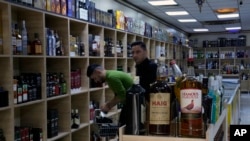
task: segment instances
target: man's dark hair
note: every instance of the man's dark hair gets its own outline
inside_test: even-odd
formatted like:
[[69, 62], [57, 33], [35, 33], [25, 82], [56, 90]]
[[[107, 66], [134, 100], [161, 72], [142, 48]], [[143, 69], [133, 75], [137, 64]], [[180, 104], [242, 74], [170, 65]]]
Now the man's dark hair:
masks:
[[90, 77], [95, 70], [96, 68], [101, 67], [100, 65], [96, 64], [92, 64], [88, 66], [87, 71], [87, 76]]
[[132, 43], [131, 46], [131, 47], [139, 45], [143, 50], [147, 50], [145, 43], [141, 41], [136, 41]]

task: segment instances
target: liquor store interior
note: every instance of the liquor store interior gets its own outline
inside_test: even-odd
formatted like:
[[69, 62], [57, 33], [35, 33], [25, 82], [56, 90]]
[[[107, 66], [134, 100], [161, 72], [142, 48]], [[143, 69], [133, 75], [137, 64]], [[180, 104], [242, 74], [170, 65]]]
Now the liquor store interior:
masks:
[[140, 140], [149, 141], [226, 141], [239, 139], [248, 133], [237, 129], [250, 125], [250, 93], [250, 25], [249, 11], [250, 1], [244, 0], [113, 0], [0, 0], [0, 7], [0, 78], [0, 141], [136, 141]]

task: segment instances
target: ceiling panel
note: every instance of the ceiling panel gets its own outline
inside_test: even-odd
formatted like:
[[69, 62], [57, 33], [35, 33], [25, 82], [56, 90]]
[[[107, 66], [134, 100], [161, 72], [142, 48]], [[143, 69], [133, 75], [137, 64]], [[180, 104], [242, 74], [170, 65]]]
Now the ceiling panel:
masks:
[[[153, 6], [148, 3], [149, 0], [122, 0], [132, 5], [150, 13], [156, 17], [157, 17], [170, 24], [173, 25], [182, 30], [189, 33], [193, 33], [193, 29], [191, 28], [199, 28], [204, 27], [209, 28], [209, 31], [214, 32], [225, 32], [225, 26], [236, 26], [240, 25], [242, 26], [242, 30], [246, 31], [250, 31], [250, 20], [249, 16], [250, 12], [250, 0], [205, 0], [201, 7], [201, 12], [198, 5], [195, 0], [174, 0], [179, 4], [176, 6]], [[240, 16], [239, 18], [241, 23], [239, 23], [232, 25], [203, 25], [199, 22], [209, 21], [219, 21], [222, 19], [218, 19], [214, 10], [220, 8], [224, 8], [226, 7], [239, 8], [239, 12]], [[177, 11], [180, 10], [187, 10], [190, 15], [186, 16], [182, 16], [172, 17], [165, 14], [166, 11]], [[180, 19], [179, 18], [185, 19], [186, 18], [195, 18], [198, 22], [196, 23], [181, 23], [176, 19]], [[242, 1], [242, 3], [239, 2]]]

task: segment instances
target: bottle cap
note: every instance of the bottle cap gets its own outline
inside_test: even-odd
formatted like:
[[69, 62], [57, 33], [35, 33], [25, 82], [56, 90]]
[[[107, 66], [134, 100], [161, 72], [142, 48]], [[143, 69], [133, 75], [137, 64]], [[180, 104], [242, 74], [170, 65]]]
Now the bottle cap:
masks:
[[170, 63], [170, 65], [176, 64], [176, 61], [175, 60], [171, 60]]

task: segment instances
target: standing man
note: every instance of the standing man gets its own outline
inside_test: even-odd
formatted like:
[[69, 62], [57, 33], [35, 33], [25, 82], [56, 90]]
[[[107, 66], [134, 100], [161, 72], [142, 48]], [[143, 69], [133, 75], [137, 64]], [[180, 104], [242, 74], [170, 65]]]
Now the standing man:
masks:
[[[92, 78], [95, 82], [99, 82], [102, 83], [107, 82], [108, 85], [110, 89], [114, 92], [114, 96], [112, 100], [109, 101], [100, 107], [100, 109], [104, 112], [108, 112], [112, 107], [116, 105], [120, 102], [125, 103], [126, 95], [127, 90], [133, 85], [133, 80], [131, 76], [124, 72], [115, 70], [106, 70], [101, 66], [97, 64], [91, 64], [93, 65], [89, 65], [87, 69], [87, 75], [91, 80]], [[126, 115], [125, 117], [126, 111], [123, 109], [121, 112], [119, 122], [120, 126], [124, 125], [126, 122]]]
[[132, 51], [132, 55], [134, 60], [136, 64], [136, 75], [140, 77], [140, 84], [146, 91], [146, 95], [145, 97], [148, 102], [149, 102], [150, 84], [156, 81], [157, 73], [157, 64], [149, 60], [148, 56], [147, 55], [147, 50], [146, 46], [143, 42], [139, 41], [138, 41], [131, 43]]

